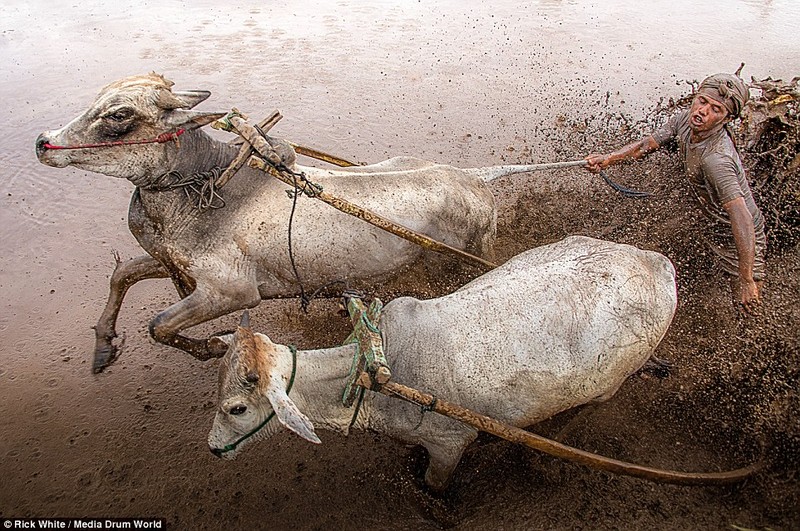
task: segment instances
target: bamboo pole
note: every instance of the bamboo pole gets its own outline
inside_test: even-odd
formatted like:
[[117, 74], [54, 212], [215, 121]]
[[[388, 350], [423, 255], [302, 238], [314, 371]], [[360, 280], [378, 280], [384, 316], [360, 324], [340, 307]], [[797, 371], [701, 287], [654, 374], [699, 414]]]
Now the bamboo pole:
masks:
[[453, 255], [486, 269], [494, 269], [498, 265], [491, 262], [416, 232], [404, 226], [386, 219], [379, 215], [355, 204], [327, 193], [318, 186], [308, 181], [301, 175], [291, 174], [284, 170], [278, 170], [284, 163], [266, 139], [237, 112], [233, 112], [220, 121], [218, 127], [225, 130], [232, 130], [239, 134], [260, 156], [253, 155], [249, 157], [248, 165], [266, 172], [290, 186], [298, 188], [309, 195], [322, 201], [345, 213], [352, 215], [375, 226], [427, 249], [446, 254]]
[[391, 397], [396, 397], [474, 427], [476, 429], [548, 454], [558, 458], [574, 462], [608, 472], [635, 477], [651, 481], [682, 485], [723, 485], [741, 481], [763, 468], [763, 461], [745, 467], [723, 472], [686, 472], [658, 469], [634, 464], [602, 456], [571, 447], [516, 427], [498, 421], [442, 399], [392, 381], [382, 385], [372, 381], [368, 373], [363, 372], [358, 382], [363, 387], [374, 390]]
[[289, 143], [294, 150], [299, 154], [327, 162], [340, 167], [349, 167], [362, 165], [324, 152], [316, 149], [303, 146], [290, 142]]
[[[460, 258], [486, 269], [495, 269], [498, 265], [491, 262], [416, 232], [409, 228], [386, 219], [376, 213], [345, 200], [332, 195], [310, 183], [306, 189], [311, 189], [311, 196], [324, 202], [345, 213], [349, 214], [370, 224], [429, 250], [452, 255]], [[252, 167], [262, 170], [292, 187], [297, 185], [303, 191], [303, 182], [300, 177], [295, 178], [277, 170], [271, 165], [259, 157], [251, 156], [248, 164]]]

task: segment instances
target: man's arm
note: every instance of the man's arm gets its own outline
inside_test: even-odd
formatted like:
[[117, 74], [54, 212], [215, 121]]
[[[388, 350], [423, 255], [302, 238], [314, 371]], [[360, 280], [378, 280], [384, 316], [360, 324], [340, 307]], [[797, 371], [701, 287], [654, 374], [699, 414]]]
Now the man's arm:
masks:
[[753, 312], [753, 305], [760, 304], [760, 296], [758, 287], [753, 277], [753, 271], [755, 255], [755, 234], [752, 216], [747, 208], [744, 198], [739, 197], [723, 204], [723, 207], [729, 215], [734, 239], [737, 250], [740, 288], [740, 301], [748, 312]]
[[638, 159], [649, 153], [658, 149], [659, 145], [653, 136], [649, 135], [639, 140], [626, 145], [621, 148], [606, 155], [600, 154], [592, 154], [586, 157], [587, 169], [592, 172], [596, 173], [609, 166], [625, 160], [634, 159]]

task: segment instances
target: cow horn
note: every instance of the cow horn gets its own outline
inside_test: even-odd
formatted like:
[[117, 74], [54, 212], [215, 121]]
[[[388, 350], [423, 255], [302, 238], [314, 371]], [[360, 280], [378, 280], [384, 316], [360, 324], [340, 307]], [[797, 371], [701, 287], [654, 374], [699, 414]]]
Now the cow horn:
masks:
[[245, 310], [242, 315], [241, 317], [240, 324], [239, 326], [243, 328], [250, 328], [250, 318], [249, 311]]
[[188, 90], [184, 91], [173, 91], [173, 95], [186, 103], [185, 108], [190, 109], [207, 99], [211, 94], [211, 92], [202, 90]]
[[216, 113], [196, 111], [185, 109], [170, 110], [165, 119], [168, 125], [174, 128], [183, 128], [189, 130], [198, 128], [208, 124], [225, 116], [228, 113], [222, 112], [216, 112]]

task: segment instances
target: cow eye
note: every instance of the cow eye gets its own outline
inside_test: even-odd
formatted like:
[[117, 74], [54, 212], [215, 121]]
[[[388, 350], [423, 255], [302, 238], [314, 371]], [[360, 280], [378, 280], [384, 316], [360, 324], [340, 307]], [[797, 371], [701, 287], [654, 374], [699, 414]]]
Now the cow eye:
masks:
[[133, 116], [133, 111], [127, 108], [123, 108], [115, 111], [104, 116], [111, 121], [116, 122], [122, 122], [127, 120]]
[[106, 114], [102, 115], [102, 121], [100, 125], [100, 131], [106, 136], [110, 138], [115, 138], [120, 137], [131, 132], [137, 126], [134, 119], [135, 113], [133, 109], [125, 107], [121, 107], [111, 111]]
[[234, 407], [229, 411], [230, 415], [240, 415], [244, 413], [247, 409], [246, 406], [240, 405]]

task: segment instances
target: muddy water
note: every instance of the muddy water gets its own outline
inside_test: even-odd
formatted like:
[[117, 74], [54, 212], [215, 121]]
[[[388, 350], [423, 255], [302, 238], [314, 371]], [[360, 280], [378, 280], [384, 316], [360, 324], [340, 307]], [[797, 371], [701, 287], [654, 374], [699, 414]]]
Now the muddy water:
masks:
[[[33, 141], [40, 131], [61, 126], [84, 109], [102, 85], [127, 75], [156, 70], [176, 82], [178, 88], [212, 90], [213, 96], [201, 108], [227, 110], [234, 106], [258, 119], [277, 107], [284, 115], [275, 134], [364, 162], [407, 153], [461, 166], [552, 160], [560, 139], [551, 132], [560, 119], [578, 120], [601, 108], [636, 116], [651, 108], [658, 97], [684, 94], [687, 81], [746, 63], [745, 76], [788, 78], [800, 73], [800, 4], [792, 0], [698, 2], [687, 0], [642, 3], [634, 0], [593, 2], [546, 0], [529, 2], [291, 1], [261, 5], [237, 1], [152, 2], [133, 7], [114, 2], [12, 1], [0, 11], [0, 247], [0, 515], [167, 515], [177, 527], [192, 528], [212, 516], [245, 526], [237, 508], [247, 487], [270, 492], [273, 522], [311, 527], [336, 522], [335, 515], [306, 512], [298, 499], [281, 492], [281, 486], [298, 480], [305, 458], [321, 462], [301, 488], [334, 507], [327, 490], [312, 490], [333, 480], [325, 467], [335, 469], [336, 454], [314, 453], [286, 438], [246, 463], [223, 468], [206, 455], [204, 439], [211, 415], [216, 365], [197, 363], [181, 353], [151, 344], [146, 335], [146, 320], [175, 298], [166, 284], [155, 282], [136, 287], [127, 299], [118, 328], [128, 336], [124, 358], [100, 378], [89, 375], [93, 325], [102, 308], [115, 251], [125, 258], [140, 254], [124, 222], [132, 186], [126, 182], [71, 169], [45, 168], [34, 159]], [[288, 467], [259, 472], [267, 483], [236, 487], [256, 461], [282, 449], [285, 456], [302, 455]], [[274, 305], [277, 323], [289, 328], [298, 321], [295, 307]], [[389, 527], [413, 526], [419, 515], [401, 503], [401, 521], [380, 520]], [[353, 451], [346, 443], [332, 442], [341, 451]], [[351, 487], [360, 484], [351, 470]], [[383, 441], [382, 452], [396, 450]]]

